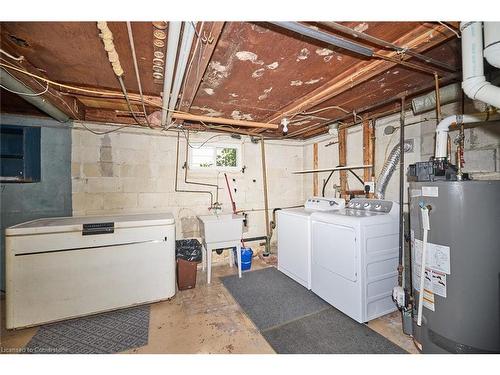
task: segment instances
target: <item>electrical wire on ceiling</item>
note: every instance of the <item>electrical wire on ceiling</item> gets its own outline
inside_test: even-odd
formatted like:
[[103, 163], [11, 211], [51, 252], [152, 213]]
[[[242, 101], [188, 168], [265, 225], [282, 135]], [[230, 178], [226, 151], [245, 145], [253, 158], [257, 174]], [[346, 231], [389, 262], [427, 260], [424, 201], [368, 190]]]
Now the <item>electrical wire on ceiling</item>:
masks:
[[10, 58], [13, 60], [17, 61], [21, 61], [24, 60], [24, 56], [22, 56], [16, 57], [7, 52], [2, 49], [0, 49], [0, 53], [1, 53]]
[[[19, 68], [12, 65], [0, 62], [0, 66], [3, 67], [14, 70], [29, 76], [40, 80], [50, 84], [56, 89], [57, 87], [80, 92], [98, 95], [102, 95], [104, 97], [110, 98], [125, 99], [125, 95], [122, 93], [112, 93], [104, 91], [98, 90], [92, 90], [70, 85], [60, 83], [46, 78]], [[157, 108], [162, 108], [168, 111], [173, 113], [184, 114], [189, 114], [188, 112], [176, 110], [165, 108], [158, 104], [152, 101], [145, 100], [146, 103]], [[135, 101], [140, 101], [136, 99], [130, 98], [130, 100]], [[68, 94], [68, 93], [58, 90], [63, 94]]]
[[438, 23], [454, 33], [457, 37], [458, 38], [460, 39], [461, 37], [458, 31], [454, 29], [445, 23], [440, 21], [438, 21]]
[[192, 145], [189, 141], [188, 137], [186, 133], [186, 130], [182, 128], [179, 128], [183, 134], [189, 147], [193, 149], [199, 149], [201, 148], [207, 143], [211, 140], [222, 136], [227, 136], [227, 134], [223, 134], [223, 133], [212, 136], [207, 139], [197, 146]]
[[152, 128], [152, 126], [148, 118], [148, 117], [145, 106], [142, 88], [138, 66], [136, 55], [135, 46], [134, 42], [132, 29], [130, 20], [125, 23], [127, 24], [128, 34], [131, 49], [136, 77], [136, 78], [138, 85], [139, 93], [144, 114], [145, 120], [149, 128]]
[[25, 96], [32, 96], [30, 97], [40, 96], [46, 94], [49, 89], [49, 85], [48, 82], [44, 90], [40, 92], [36, 93], [32, 93], [20, 92], [12, 90], [0, 84], [0, 87], [5, 90], [18, 95]]

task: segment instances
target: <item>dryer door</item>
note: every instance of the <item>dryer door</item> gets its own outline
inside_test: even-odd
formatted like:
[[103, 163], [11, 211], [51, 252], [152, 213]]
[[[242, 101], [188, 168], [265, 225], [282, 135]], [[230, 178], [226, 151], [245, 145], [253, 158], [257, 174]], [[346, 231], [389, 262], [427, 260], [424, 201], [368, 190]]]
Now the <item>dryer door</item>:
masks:
[[336, 274], [354, 283], [357, 279], [356, 260], [357, 256], [356, 245], [356, 233], [354, 228], [329, 223], [317, 222], [313, 221], [312, 227], [313, 247], [313, 261], [316, 265]]

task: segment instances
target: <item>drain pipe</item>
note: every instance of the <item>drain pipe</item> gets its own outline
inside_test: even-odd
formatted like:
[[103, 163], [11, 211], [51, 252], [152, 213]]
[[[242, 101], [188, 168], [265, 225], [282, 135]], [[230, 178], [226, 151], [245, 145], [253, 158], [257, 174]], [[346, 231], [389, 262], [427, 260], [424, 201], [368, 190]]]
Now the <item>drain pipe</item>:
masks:
[[181, 45], [175, 73], [174, 81], [171, 94], [169, 100], [167, 117], [166, 124], [168, 129], [171, 125], [172, 115], [172, 111], [174, 110], [179, 94], [186, 69], [189, 55], [191, 50], [192, 43], [195, 35], [195, 29], [196, 23], [188, 22], [184, 22], [183, 32]]
[[435, 159], [448, 159], [448, 153], [447, 146], [449, 127], [453, 124], [462, 125], [460, 124], [470, 123], [481, 122], [489, 120], [489, 116], [488, 112], [483, 114], [465, 115], [452, 115], [445, 118], [439, 123], [436, 129]]
[[267, 178], [267, 172], [265, 152], [265, 145], [264, 138], [265, 137], [261, 136], [261, 149], [262, 171], [263, 182], [264, 200], [265, 210], [264, 210], [266, 230], [266, 244], [265, 251], [262, 255], [266, 256], [270, 255], [270, 229], [268, 212], [269, 208], [268, 201]]
[[169, 102], [174, 71], [181, 28], [182, 23], [177, 21], [175, 22], [169, 22], [168, 31], [167, 51], [166, 56], [164, 73], [163, 94], [162, 103], [161, 126], [165, 127], [167, 123], [168, 106]]
[[[483, 35], [481, 22], [462, 22], [460, 26], [462, 33], [462, 64], [463, 78], [462, 87], [465, 93], [469, 98], [479, 100], [495, 107], [500, 108], [500, 87], [495, 86], [486, 80], [484, 73], [483, 48]], [[500, 27], [495, 24], [491, 25], [485, 21], [485, 37], [487, 34], [487, 47], [484, 52], [484, 54], [492, 65], [499, 63], [500, 57], [500, 47], [498, 47], [500, 40], [500, 35], [496, 35], [497, 31], [500, 34]]]
[[484, 22], [484, 41], [485, 43], [484, 56], [488, 63], [493, 66], [500, 69], [500, 22]]

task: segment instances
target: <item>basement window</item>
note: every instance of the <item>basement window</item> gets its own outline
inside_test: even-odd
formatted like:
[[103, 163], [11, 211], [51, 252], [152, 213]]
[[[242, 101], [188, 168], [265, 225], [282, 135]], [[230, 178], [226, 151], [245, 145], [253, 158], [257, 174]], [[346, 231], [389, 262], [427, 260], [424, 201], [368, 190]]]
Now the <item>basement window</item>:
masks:
[[202, 145], [193, 144], [193, 148], [190, 149], [189, 165], [190, 169], [203, 170], [214, 170], [237, 171], [241, 169], [241, 145], [216, 144]]

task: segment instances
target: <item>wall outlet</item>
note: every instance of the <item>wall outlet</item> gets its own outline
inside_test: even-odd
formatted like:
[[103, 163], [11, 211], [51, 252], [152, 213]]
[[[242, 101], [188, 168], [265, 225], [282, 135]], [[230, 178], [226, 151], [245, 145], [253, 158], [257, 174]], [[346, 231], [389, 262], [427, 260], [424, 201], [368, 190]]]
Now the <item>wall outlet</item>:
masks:
[[369, 192], [372, 193], [375, 191], [375, 182], [373, 181], [365, 181], [364, 184], [365, 188], [367, 185], [371, 187], [370, 188]]

